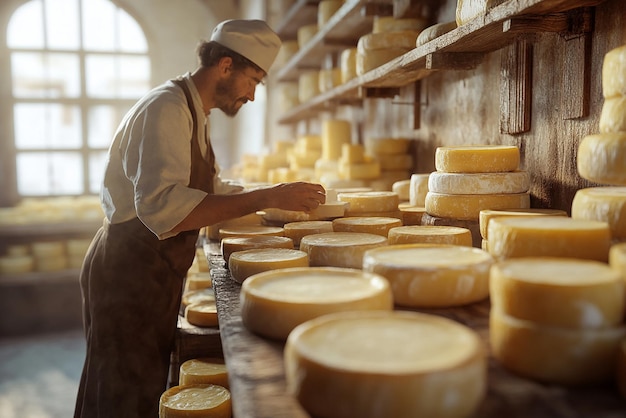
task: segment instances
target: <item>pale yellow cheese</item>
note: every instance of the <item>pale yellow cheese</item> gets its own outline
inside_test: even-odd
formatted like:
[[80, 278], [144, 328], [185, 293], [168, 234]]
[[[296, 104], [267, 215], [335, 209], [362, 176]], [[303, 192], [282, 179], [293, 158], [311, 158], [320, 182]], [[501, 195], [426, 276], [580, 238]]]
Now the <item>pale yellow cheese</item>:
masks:
[[411, 140], [404, 138], [377, 138], [379, 139], [374, 139], [369, 142], [366, 147], [369, 153], [373, 155], [393, 155], [406, 154], [409, 150]]
[[378, 161], [373, 161], [358, 163], [347, 163], [343, 161], [340, 161], [338, 167], [338, 171], [341, 178], [349, 180], [359, 179], [370, 180], [378, 178], [381, 174], [381, 168]]
[[33, 255], [29, 255], [15, 256], [8, 255], [0, 257], [0, 275], [5, 275], [22, 274], [34, 271], [35, 267], [35, 261]]
[[249, 330], [262, 336], [274, 339], [285, 340], [291, 331], [298, 325], [319, 316], [335, 312], [352, 311], [381, 310], [393, 311], [393, 297], [387, 280], [382, 276], [353, 269], [325, 267], [310, 267], [278, 270], [255, 275], [244, 282], [241, 289], [241, 315], [244, 326]]
[[300, 250], [304, 251], [308, 254], [310, 266], [330, 267], [361, 268], [365, 251], [387, 244], [387, 239], [379, 235], [363, 233], [347, 232], [332, 232], [304, 236], [300, 243]]
[[522, 209], [515, 209], [511, 209], [491, 210], [492, 209], [481, 210], [479, 214], [479, 219], [480, 233], [483, 239], [488, 240], [488, 225], [490, 220], [495, 217], [508, 216], [528, 217], [529, 216], [567, 216], [567, 212], [557, 209], [526, 208]]
[[303, 72], [299, 77], [298, 82], [298, 99], [299, 103], [305, 103], [316, 96], [320, 94], [319, 85], [319, 71], [312, 70]]
[[525, 209], [530, 207], [530, 195], [527, 193], [505, 194], [448, 194], [436, 193], [429, 191], [426, 196], [425, 203], [425, 207], [428, 214], [438, 217], [465, 220], [479, 220], [480, 211], [487, 209], [497, 210], [497, 209], [520, 208]]
[[601, 221], [609, 224], [612, 238], [616, 240], [626, 240], [626, 187], [593, 187], [578, 190], [573, 199], [571, 209], [571, 216], [575, 219], [581, 219]]
[[228, 265], [231, 275], [235, 281], [241, 283], [252, 275], [266, 271], [294, 267], [309, 267], [309, 258], [307, 252], [293, 249], [277, 248], [259, 248], [236, 252], [231, 254]]
[[66, 247], [64, 241], [42, 241], [40, 242], [33, 242], [31, 245], [31, 251], [35, 259], [44, 259], [58, 257], [62, 257], [66, 255]]
[[207, 228], [208, 238], [215, 240], [220, 240], [219, 231], [221, 228], [225, 228], [247, 226], [262, 226], [262, 220], [261, 216], [256, 213], [252, 213], [241, 217], [235, 218], [212, 225]]
[[402, 221], [404, 226], [418, 225], [422, 225], [422, 218], [426, 211], [425, 207], [421, 206], [413, 206], [409, 204], [409, 206], [403, 206], [400, 203], [399, 208], [400, 212]]
[[232, 237], [239, 237], [262, 236], [283, 236], [284, 232], [282, 227], [260, 226], [250, 225], [252, 226], [236, 226], [220, 228], [219, 233], [219, 237], [220, 241], [225, 238]]
[[332, 220], [332, 227], [334, 232], [359, 232], [379, 235], [387, 237], [389, 230], [403, 225], [400, 219], [392, 217], [345, 217]]
[[296, 35], [298, 43], [299, 49], [303, 49], [313, 38], [318, 32], [318, 27], [317, 23], [311, 24], [301, 26], [297, 29], [297, 33]]
[[294, 243], [291, 238], [284, 236], [263, 236], [236, 237], [231, 237], [222, 239], [220, 245], [221, 253], [226, 263], [228, 263], [230, 255], [235, 252], [258, 248], [281, 248], [294, 249]]
[[456, 10], [456, 23], [460, 26], [465, 24], [474, 19], [487, 14], [490, 9], [506, 1], [507, 0], [458, 0]]
[[434, 25], [428, 27], [421, 31], [416, 41], [416, 46], [418, 47], [435, 39], [449, 32], [457, 27], [456, 21], [438, 23]]
[[479, 337], [473, 330], [447, 318], [411, 312], [371, 312], [346, 312], [325, 315], [300, 325], [289, 335], [284, 352], [287, 389], [311, 416], [372, 418], [459, 417], [472, 416], [485, 397], [487, 371], [485, 350]]
[[305, 135], [300, 135], [296, 141], [296, 146], [303, 151], [309, 151], [316, 150], [321, 151], [322, 147], [321, 135], [307, 134]]
[[340, 56], [340, 62], [341, 82], [346, 83], [351, 80], [357, 76], [356, 65], [357, 48], [348, 48], [343, 50]]
[[472, 235], [470, 230], [466, 228], [451, 226], [413, 225], [411, 226], [401, 226], [390, 229], [388, 235], [388, 241], [389, 245], [402, 244], [414, 244], [418, 243], [429, 244], [444, 244], [466, 246], [472, 247]]
[[212, 384], [221, 386], [228, 389], [229, 388], [228, 373], [224, 360], [219, 358], [206, 358], [196, 358], [185, 361], [179, 366], [179, 379], [180, 385], [201, 384]]
[[159, 418], [231, 418], [232, 412], [231, 398], [230, 391], [222, 386], [209, 384], [191, 384], [193, 385], [175, 386], [168, 389], [161, 395], [159, 403]]
[[425, 202], [426, 196], [429, 190], [429, 186], [428, 186], [430, 174], [426, 173], [420, 174], [416, 173], [411, 175], [410, 180], [410, 195], [409, 202], [411, 206], [418, 206], [422, 207], [425, 206]]
[[351, 124], [348, 120], [334, 119], [330, 119], [322, 122], [322, 132], [321, 136], [322, 144], [322, 160], [338, 160], [341, 155], [343, 145], [351, 143], [352, 128]]
[[402, 220], [403, 216], [401, 210], [395, 210], [393, 211], [383, 211], [361, 212], [356, 212], [346, 211], [344, 217], [381, 217], [396, 218]]
[[589, 260], [541, 257], [535, 258], [528, 257], [507, 260], [496, 264], [492, 267], [490, 277], [490, 291], [492, 307], [505, 314], [520, 319], [535, 322], [542, 325], [569, 328], [606, 328], [616, 326], [622, 322], [626, 305], [625, 289], [626, 283], [618, 272], [605, 263]]
[[397, 48], [409, 50], [414, 48], [419, 31], [415, 30], [401, 30], [403, 31], [383, 32], [366, 34], [360, 38], [357, 44], [357, 49], [358, 53], [363, 53], [375, 50], [385, 50]]
[[379, 67], [396, 58], [401, 56], [410, 51], [410, 49], [399, 47], [388, 47], [390, 48], [371, 50], [358, 50], [356, 57], [356, 72], [358, 76], [360, 76], [374, 69]]
[[344, 162], [349, 164], [356, 163], [361, 163], [365, 161], [365, 149], [363, 145], [357, 144], [343, 143], [341, 149], [340, 162]]
[[290, 82], [282, 82], [278, 84], [275, 88], [277, 91], [280, 112], [287, 113], [300, 104], [299, 97], [299, 81], [292, 81]]
[[319, 89], [320, 93], [323, 93], [331, 90], [341, 84], [341, 69], [338, 67], [334, 68], [328, 69], [321, 69], [318, 76]]
[[195, 304], [206, 303], [215, 303], [215, 294], [213, 288], [202, 288], [200, 289], [190, 289], [183, 293], [182, 300], [182, 304], [184, 307]]
[[30, 245], [26, 244], [11, 244], [6, 246], [5, 251], [5, 255], [10, 256], [21, 256], [32, 255]]
[[584, 137], [579, 146], [577, 154], [577, 169], [580, 176], [588, 180], [599, 183], [615, 185], [626, 185], [626, 154], [626, 133], [622, 132], [610, 133], [591, 135]]
[[493, 357], [506, 368], [520, 376], [544, 382], [568, 385], [582, 385], [608, 381], [614, 377], [617, 355], [620, 343], [626, 336], [626, 327], [622, 326], [598, 329], [574, 329], [546, 326], [529, 321], [521, 320], [492, 309], [490, 315], [489, 334]]
[[602, 69], [602, 85], [603, 95], [606, 99], [619, 97], [620, 96], [626, 96], [626, 44], [608, 51], [604, 57]]
[[298, 222], [292, 222], [284, 224], [284, 235], [292, 239], [294, 247], [298, 248], [301, 240], [304, 236], [321, 233], [333, 232], [333, 225], [332, 221], [302, 221]]
[[600, 133], [605, 133], [626, 132], [626, 96], [618, 96], [614, 98], [605, 99], [600, 116], [599, 127]]
[[398, 194], [390, 191], [373, 191], [369, 192], [338, 193], [337, 197], [339, 201], [347, 202], [349, 205], [348, 211], [352, 213], [367, 212], [384, 212], [397, 211], [398, 209], [399, 199]]
[[205, 250], [201, 247], [197, 247], [196, 249], [196, 253], [192, 264], [196, 264], [198, 267], [198, 271], [201, 272], [208, 272], [209, 270], [209, 266], [207, 256], [204, 251]]
[[475, 145], [473, 146], [462, 146], [438, 147], [435, 152], [435, 166], [437, 171], [452, 173], [472, 173], [505, 172], [514, 171], [519, 169], [520, 157], [519, 149], [515, 146], [495, 145]]
[[611, 238], [608, 224], [604, 222], [575, 219], [559, 216], [535, 216], [533, 217], [498, 217], [491, 219], [488, 226], [489, 252], [498, 259], [541, 256], [553, 257], [580, 258], [607, 262]]
[[433, 192], [445, 194], [507, 194], [524, 193], [529, 190], [530, 182], [530, 177], [527, 171], [514, 171], [512, 172], [490, 173], [457, 173], [435, 172], [430, 173], [428, 183], [428, 190]]
[[185, 279], [185, 283], [184, 292], [204, 289], [212, 287], [212, 281], [210, 272], [188, 272], [188, 273]]
[[618, 243], [620, 244], [615, 244], [610, 247], [609, 256], [609, 263], [612, 268], [618, 271], [624, 280], [626, 281], [626, 243]]
[[391, 191], [397, 194], [400, 202], [410, 202], [410, 197], [411, 181], [412, 180], [408, 179], [403, 180], [395, 181], [392, 185]]
[[481, 242], [481, 249], [485, 251], [489, 251], [488, 246], [488, 240], [484, 239], [482, 239]]
[[421, 31], [428, 26], [428, 21], [423, 18], [395, 18], [392, 16], [374, 16], [372, 27], [372, 33], [377, 34], [387, 32], [410, 31]]
[[452, 245], [428, 244], [403, 244], [401, 245], [391, 245], [367, 251], [363, 257], [363, 270], [378, 273], [390, 281], [394, 297], [394, 302], [398, 305], [412, 307], [444, 307], [465, 305], [485, 299], [489, 294], [489, 270], [494, 260], [487, 252], [472, 247]]
[[345, 0], [322, 0], [318, 3], [317, 18], [317, 26], [322, 29], [330, 19], [335, 13], [343, 4]]
[[218, 325], [218, 318], [216, 302], [215, 300], [210, 302], [208, 301], [190, 304], [185, 307], [184, 316], [185, 318], [190, 324], [201, 327], [214, 327]]

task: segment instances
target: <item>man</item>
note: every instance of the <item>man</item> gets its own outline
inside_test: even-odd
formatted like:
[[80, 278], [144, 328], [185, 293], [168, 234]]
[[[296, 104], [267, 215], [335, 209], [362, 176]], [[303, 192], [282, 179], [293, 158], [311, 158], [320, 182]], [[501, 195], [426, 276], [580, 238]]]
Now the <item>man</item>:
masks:
[[103, 227], [98, 231], [86, 256], [81, 275], [84, 319], [87, 342], [87, 352], [74, 417], [158, 418], [159, 397], [166, 388], [170, 354], [175, 331], [183, 279], [193, 260], [199, 228], [270, 207], [307, 211], [315, 208], [326, 199], [321, 185], [302, 182], [283, 184], [247, 192], [220, 194], [223, 184], [216, 173], [213, 151], [207, 137], [207, 117], [214, 107], [233, 117], [247, 100], [254, 100], [255, 89], [267, 73], [281, 46], [279, 38], [262, 20], [231, 20], [220, 23], [214, 30], [210, 41], [201, 43], [198, 49], [199, 65], [195, 71], [157, 87], [140, 100], [123, 119], [110, 148], [102, 192], [102, 202], [106, 217]]

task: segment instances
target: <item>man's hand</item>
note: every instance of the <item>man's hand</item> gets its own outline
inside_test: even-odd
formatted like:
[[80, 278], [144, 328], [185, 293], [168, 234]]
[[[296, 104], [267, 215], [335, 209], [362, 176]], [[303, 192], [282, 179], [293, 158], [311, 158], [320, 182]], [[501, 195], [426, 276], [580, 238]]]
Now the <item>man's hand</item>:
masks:
[[283, 183], [273, 186], [268, 189], [272, 195], [270, 199], [272, 203], [271, 207], [285, 210], [302, 211], [308, 212], [316, 208], [321, 204], [325, 203], [326, 196], [324, 188], [321, 185], [307, 182], [294, 182], [290, 183]]

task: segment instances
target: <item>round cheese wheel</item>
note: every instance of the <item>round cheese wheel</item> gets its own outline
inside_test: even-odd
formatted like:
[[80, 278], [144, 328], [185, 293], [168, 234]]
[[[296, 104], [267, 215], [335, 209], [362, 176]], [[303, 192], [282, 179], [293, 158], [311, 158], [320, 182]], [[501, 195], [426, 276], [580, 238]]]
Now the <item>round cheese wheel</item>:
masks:
[[449, 32], [457, 27], [456, 21], [438, 23], [434, 25], [428, 27], [421, 32], [416, 40], [416, 46], [418, 47], [435, 39]]
[[325, 315], [299, 325], [288, 337], [284, 352], [287, 388], [310, 415], [337, 418], [357, 417], [362, 418], [386, 417], [403, 418], [446, 416], [451, 417], [471, 416], [483, 400], [486, 390], [486, 356], [479, 336], [472, 330], [454, 321], [439, 316], [408, 312], [371, 312], [345, 312]]
[[303, 49], [312, 39], [316, 35], [318, 31], [318, 26], [316, 22], [315, 24], [311, 24], [305, 25], [299, 27], [296, 34], [298, 43], [299, 49]]
[[492, 210], [488, 209], [480, 211], [479, 215], [480, 233], [483, 239], [488, 240], [488, 226], [489, 222], [492, 218], [504, 216], [519, 216], [523, 217], [534, 216], [567, 216], [567, 212], [557, 209], [526, 208], [522, 209], [513, 209]]
[[182, 303], [184, 307], [191, 305], [201, 303], [215, 303], [215, 296], [214, 292], [212, 288], [202, 288], [204, 289], [190, 290], [182, 294]]
[[449, 194], [437, 193], [429, 191], [426, 196], [425, 203], [425, 207], [428, 214], [438, 217], [465, 220], [479, 220], [480, 211], [487, 209], [497, 210], [495, 209], [519, 208], [526, 209], [530, 207], [530, 195], [527, 193], [505, 194]]
[[298, 83], [298, 99], [299, 103], [306, 103], [306, 102], [320, 94], [319, 85], [319, 71], [305, 71], [299, 76]]
[[589, 135], [584, 137], [579, 146], [577, 154], [577, 170], [580, 176], [588, 180], [599, 183], [617, 185], [626, 185], [626, 154], [626, 132], [616, 132], [603, 134]]
[[626, 132], [626, 96], [618, 96], [614, 98], [605, 99], [600, 116], [599, 127], [600, 133], [605, 133]]
[[489, 10], [499, 4], [503, 3], [506, 0], [458, 0], [456, 10], [456, 23], [460, 26], [480, 16], [484, 16]]
[[400, 31], [371, 33], [365, 35], [360, 38], [357, 44], [357, 50], [359, 53], [366, 52], [373, 50], [381, 50], [393, 48], [400, 48], [409, 50], [414, 48], [419, 31], [413, 30], [404, 30]]
[[490, 315], [489, 335], [492, 352], [495, 359], [506, 368], [520, 376], [548, 383], [554, 383], [566, 385], [578, 385], [593, 384], [614, 378], [616, 360], [620, 343], [626, 336], [626, 327], [622, 326], [596, 329], [592, 328], [571, 329], [544, 325], [515, 318], [492, 308]]
[[321, 136], [322, 144], [322, 160], [338, 160], [341, 155], [343, 144], [351, 144], [352, 127], [350, 122], [346, 120], [336, 119], [331, 119], [322, 121], [322, 132]]
[[4, 275], [21, 274], [30, 272], [34, 271], [35, 267], [35, 262], [34, 257], [30, 255], [16, 256], [7, 256], [9, 255], [0, 257], [0, 275]]
[[608, 51], [604, 57], [602, 69], [602, 83], [603, 95], [606, 99], [619, 97], [620, 96], [626, 96], [626, 44]]
[[389, 191], [373, 191], [369, 192], [361, 192], [339, 193], [337, 197], [339, 201], [346, 202], [349, 204], [348, 211], [353, 214], [355, 213], [372, 212], [387, 212], [398, 211], [399, 198], [397, 193]]
[[430, 173], [428, 183], [428, 190], [436, 193], [449, 194], [508, 194], [523, 193], [529, 191], [530, 179], [528, 172], [524, 171], [512, 171], [514, 172], [492, 173], [456, 173], [434, 172]]
[[320, 94], [331, 90], [341, 84], [341, 71], [339, 67], [328, 69], [321, 69], [318, 76], [319, 88]]
[[425, 207], [421, 206], [414, 206], [409, 204], [409, 206], [405, 206], [399, 205], [399, 208], [403, 225], [407, 226], [416, 225], [421, 225], [423, 216], [426, 212]]
[[405, 244], [401, 245], [391, 245], [367, 251], [363, 257], [363, 270], [373, 272], [381, 275], [390, 281], [394, 297], [394, 302], [398, 305], [412, 307], [440, 307], [459, 306], [483, 300], [489, 296], [489, 270], [494, 260], [488, 253], [476, 248], [464, 246], [429, 244]]
[[392, 16], [375, 16], [372, 25], [372, 33], [377, 34], [387, 32], [410, 31], [422, 31], [428, 25], [428, 21], [423, 18], [395, 18]]
[[8, 245], [5, 250], [5, 255], [8, 256], [18, 257], [23, 256], [31, 255], [31, 250], [30, 245], [26, 244], [11, 244], [13, 245]]
[[231, 237], [222, 239], [220, 244], [222, 256], [227, 264], [231, 254], [235, 252], [258, 248], [281, 248], [294, 249], [294, 243], [291, 238], [284, 236], [276, 236], [258, 235], [260, 236], [238, 237]]
[[409, 151], [409, 147], [411, 143], [411, 140], [404, 138], [378, 138], [370, 141], [367, 145], [368, 150], [371, 155], [392, 155], [405, 154]]
[[626, 243], [618, 243], [620, 244], [615, 244], [610, 247], [609, 256], [609, 262], [610, 266], [618, 271], [626, 281]]
[[389, 47], [389, 48], [370, 50], [358, 50], [356, 57], [356, 72], [358, 76], [360, 76], [374, 69], [379, 67], [396, 58], [410, 51], [411, 49], [399, 47]]
[[465, 146], [437, 147], [435, 154], [435, 166], [437, 171], [452, 173], [476, 173], [507, 172], [519, 170], [520, 156], [519, 149], [515, 146], [493, 145], [476, 145], [474, 146]]
[[202, 418], [231, 418], [232, 413], [231, 396], [229, 390], [222, 386], [209, 384], [191, 384], [193, 385], [175, 386], [170, 388], [161, 395], [159, 403], [159, 418], [189, 418], [193, 417]]
[[260, 248], [236, 252], [231, 254], [228, 265], [232, 278], [237, 282], [242, 283], [249, 277], [255, 274], [270, 270], [293, 267], [309, 267], [309, 259], [307, 252], [293, 249], [277, 248]]
[[296, 222], [286, 223], [284, 226], [284, 235], [292, 239], [295, 247], [299, 247], [301, 239], [305, 236], [309, 235], [329, 232], [333, 232], [333, 226], [332, 221], [304, 221], [300, 222]]
[[405, 179], [403, 180], [395, 181], [392, 185], [391, 191], [397, 194], [400, 202], [409, 202], [410, 198], [411, 179]]
[[410, 180], [410, 193], [409, 202], [411, 206], [424, 206], [425, 204], [426, 195], [429, 190], [429, 180], [430, 174], [427, 173], [423, 174], [418, 174], [416, 173], [411, 175]]
[[332, 221], [333, 232], [359, 232], [379, 235], [387, 237], [389, 230], [403, 225], [400, 219], [393, 217], [347, 217], [345, 218], [339, 218]]
[[219, 238], [221, 242], [224, 238], [233, 237], [240, 237], [263, 236], [284, 236], [284, 231], [282, 227], [260, 226], [250, 225], [252, 226], [236, 226], [230, 227], [220, 228], [219, 233]]
[[626, 283], [617, 271], [611, 268], [605, 263], [589, 260], [541, 257], [510, 259], [496, 264], [492, 267], [490, 277], [490, 290], [492, 306], [505, 314], [519, 319], [531, 321], [548, 326], [571, 328], [604, 328], [616, 326], [622, 322], [626, 305], [625, 298]]
[[387, 239], [379, 235], [365, 233], [345, 232], [332, 232], [328, 233], [314, 234], [303, 237], [300, 243], [300, 250], [304, 251], [308, 254], [310, 266], [355, 268], [358, 269], [362, 268], [363, 259], [363, 255], [367, 250], [388, 244]]
[[346, 83], [351, 80], [357, 76], [356, 68], [356, 64], [357, 48], [348, 48], [343, 50], [340, 56], [340, 60], [341, 82]]
[[262, 226], [262, 219], [260, 215], [256, 213], [251, 213], [251, 214], [221, 222], [207, 227], [208, 238], [212, 240], [220, 240], [219, 231], [220, 229], [224, 228], [226, 229], [234, 227], [251, 226]]
[[340, 177], [349, 180], [357, 179], [366, 180], [374, 180], [380, 177], [381, 171], [380, 165], [378, 161], [373, 161], [358, 163], [354, 163], [350, 164], [340, 160], [338, 170]]
[[608, 224], [604, 222], [575, 219], [558, 216], [536, 216], [534, 217], [498, 217], [491, 219], [488, 226], [489, 252], [498, 259], [521, 257], [533, 257], [538, 256], [588, 259], [607, 262], [610, 244], [610, 230]]
[[401, 226], [390, 229], [388, 235], [388, 242], [390, 245], [423, 243], [424, 244], [444, 244], [466, 246], [472, 247], [472, 235], [470, 230], [466, 228], [450, 226], [426, 226], [415, 225], [413, 226]]
[[581, 219], [601, 221], [608, 223], [611, 233], [612, 238], [618, 240], [626, 240], [626, 187], [593, 187], [578, 190], [573, 199], [571, 209], [571, 216], [575, 219]]
[[185, 307], [184, 316], [188, 323], [201, 327], [213, 327], [218, 326], [218, 318], [216, 301], [214, 300], [209, 302], [209, 301], [190, 304]]
[[393, 297], [387, 280], [381, 276], [355, 269], [349, 269], [325, 267], [309, 267], [277, 270], [258, 274], [251, 277], [243, 283], [241, 291], [241, 313], [244, 326], [252, 332], [272, 339], [285, 340], [291, 331], [298, 325], [309, 320], [325, 314], [344, 311], [393, 310]]
[[320, 29], [323, 27], [343, 4], [345, 0], [321, 0], [318, 4], [317, 25]]
[[179, 379], [180, 385], [203, 384], [212, 384], [224, 387], [229, 389], [228, 372], [224, 360], [219, 358], [196, 358], [185, 361], [181, 364], [179, 370]]
[[195, 272], [189, 273], [189, 271], [185, 279], [185, 284], [184, 291], [187, 292], [187, 291], [200, 290], [212, 287], [212, 281], [211, 276], [209, 272]]
[[287, 64], [298, 51], [299, 49], [298, 40], [283, 40], [275, 61], [274, 63], [277, 67], [281, 67]]

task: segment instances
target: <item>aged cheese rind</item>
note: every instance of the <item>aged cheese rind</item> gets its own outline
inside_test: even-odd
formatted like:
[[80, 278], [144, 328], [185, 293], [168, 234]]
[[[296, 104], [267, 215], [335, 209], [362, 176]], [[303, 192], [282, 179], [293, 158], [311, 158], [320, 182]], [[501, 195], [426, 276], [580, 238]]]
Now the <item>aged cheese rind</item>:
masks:
[[168, 389], [161, 395], [159, 403], [159, 418], [205, 418], [210, 416], [212, 418], [231, 418], [232, 411], [230, 391], [224, 387], [218, 385], [206, 384], [194, 384], [190, 385], [185, 385], [175, 386]]
[[390, 191], [373, 191], [369, 192], [360, 192], [338, 193], [338, 200], [349, 203], [349, 207], [348, 211], [352, 213], [371, 212], [390, 212], [398, 210], [399, 199], [398, 194]]
[[504, 216], [520, 216], [524, 217], [531, 216], [567, 216], [567, 212], [562, 210], [554, 209], [528, 208], [520, 209], [515, 209], [492, 210], [488, 209], [479, 211], [479, 220], [480, 232], [483, 239], [488, 240], [488, 226], [489, 222], [492, 218]]
[[185, 318], [190, 324], [202, 327], [214, 327], [218, 325], [218, 319], [216, 301], [207, 302], [194, 303], [187, 306], [186, 305], [184, 314]]
[[229, 388], [228, 373], [223, 359], [215, 358], [196, 358], [188, 360], [182, 363], [179, 369], [179, 379], [180, 385], [199, 384], [213, 384]]
[[437, 171], [452, 173], [475, 173], [498, 172], [507, 172], [514, 171], [519, 169], [520, 155], [519, 150], [516, 146], [494, 145], [488, 145], [480, 146], [467, 146], [437, 147], [435, 154], [435, 166]]
[[231, 254], [235, 252], [258, 248], [281, 248], [294, 249], [294, 242], [290, 237], [278, 236], [258, 235], [260, 236], [238, 237], [228, 237], [221, 240], [220, 245], [222, 255], [227, 265]]
[[606, 99], [603, 104], [600, 116], [599, 125], [599, 129], [600, 133], [609, 133], [626, 132], [626, 96], [617, 96], [617, 97]]
[[612, 238], [618, 240], [626, 240], [626, 187], [593, 187], [578, 190], [573, 199], [571, 209], [571, 214], [572, 218], [577, 219], [592, 220], [605, 222], [609, 224]]
[[309, 263], [309, 258], [306, 252], [294, 249], [276, 248], [261, 248], [259, 249], [253, 249], [236, 252], [231, 254], [228, 265], [232, 278], [239, 283], [243, 283], [245, 279], [255, 274], [262, 272], [281, 268], [298, 267], [308, 267]]
[[390, 229], [388, 235], [388, 241], [389, 245], [422, 243], [425, 244], [442, 244], [466, 246], [472, 247], [472, 235], [470, 229], [451, 226], [409, 225], [407, 226], [402, 226]]
[[421, 32], [416, 40], [416, 46], [418, 47], [435, 39], [444, 34], [449, 32], [457, 27], [456, 21], [438, 23], [434, 25], [428, 27]]
[[381, 246], [387, 245], [387, 239], [379, 235], [363, 233], [345, 232], [332, 232], [330, 233], [315, 234], [303, 237], [300, 243], [300, 250], [304, 251], [308, 254], [310, 266], [329, 267], [362, 268], [363, 255], [367, 250]]
[[615, 185], [626, 185], [626, 154], [626, 133], [622, 132], [609, 133], [590, 135], [584, 137], [579, 146], [577, 154], [577, 170], [580, 176], [588, 180], [599, 183]]
[[433, 216], [444, 218], [449, 218], [463, 220], [473, 220], [478, 221], [481, 210], [489, 209], [526, 208], [530, 208], [530, 196], [528, 193], [506, 194], [484, 194], [480, 195], [464, 194], [449, 194], [435, 193], [429, 191], [426, 196], [425, 205], [427, 213]]
[[293, 240], [294, 247], [299, 247], [301, 239], [305, 236], [320, 233], [333, 232], [333, 226], [332, 221], [303, 221], [299, 222], [293, 222], [287, 223], [283, 226], [285, 235]]
[[402, 226], [402, 222], [400, 219], [393, 217], [348, 217], [344, 218], [337, 218], [332, 221], [333, 232], [359, 232], [380, 235], [386, 238], [390, 229], [397, 227]]
[[429, 175], [428, 190], [433, 192], [447, 194], [506, 194], [523, 193], [529, 191], [530, 179], [528, 172], [524, 171], [512, 171], [514, 172], [492, 173], [454, 173], [434, 172]]
[[621, 96], [626, 96], [626, 45], [624, 45], [613, 49], [606, 53], [604, 57], [602, 69], [602, 85], [603, 95], [605, 99], [615, 98]]

